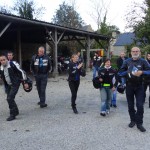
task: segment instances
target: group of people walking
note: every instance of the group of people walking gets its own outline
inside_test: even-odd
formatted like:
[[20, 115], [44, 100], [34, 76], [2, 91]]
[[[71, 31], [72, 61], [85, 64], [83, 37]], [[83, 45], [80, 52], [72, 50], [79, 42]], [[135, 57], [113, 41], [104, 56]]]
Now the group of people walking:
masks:
[[[30, 86], [29, 88], [28, 78], [25, 72], [21, 69], [19, 64], [15, 61], [13, 59], [13, 54], [12, 52], [8, 52], [6, 56], [6, 54], [1, 54], [0, 57], [0, 64], [1, 62], [0, 71], [0, 77], [4, 82], [4, 88], [7, 95], [7, 100], [10, 112], [10, 116], [5, 120], [10, 121], [16, 119], [16, 116], [19, 115], [19, 110], [17, 105], [15, 101], [15, 97], [19, 89], [21, 83], [22, 83], [25, 90], [25, 91], [29, 91]], [[33, 74], [33, 75], [35, 78], [37, 89], [40, 101], [37, 103], [39, 104], [41, 108], [47, 107], [47, 104], [45, 103], [46, 99], [46, 94], [45, 92], [47, 84], [48, 74], [51, 68], [50, 60], [49, 58], [45, 53], [44, 47], [40, 46], [38, 50], [38, 54], [37, 54], [32, 57], [31, 66], [31, 71]]]
[[[145, 99], [144, 95], [146, 96], [145, 92], [148, 85], [149, 87], [149, 82], [143, 82], [148, 80], [150, 73], [150, 64], [149, 66], [150, 58], [150, 54], [148, 54], [148, 61], [140, 58], [140, 49], [137, 47], [133, 47], [131, 50], [131, 58], [126, 58], [123, 52], [118, 60], [117, 59], [118, 70], [111, 67], [111, 59], [106, 59], [103, 63], [100, 56], [96, 52], [93, 61], [93, 79], [98, 76], [99, 80], [99, 86], [101, 98], [100, 115], [104, 117], [105, 116], [110, 113], [110, 107], [112, 106], [117, 107], [116, 102], [112, 102], [116, 99], [117, 88], [119, 81], [122, 86], [126, 87], [126, 98], [127, 98], [129, 114], [131, 122], [129, 124], [130, 129], [136, 124], [138, 129], [142, 132], [144, 132], [147, 130], [143, 127], [143, 123], [144, 105]], [[1, 79], [4, 81], [5, 89], [7, 96], [7, 100], [9, 107], [10, 111], [10, 115], [7, 119], [8, 122], [14, 120], [19, 113], [19, 110], [15, 101], [15, 97], [19, 88], [21, 82], [26, 90], [29, 87], [26, 74], [20, 67], [18, 63], [11, 58], [10, 60], [10, 54], [6, 56], [3, 53], [0, 57], [0, 61], [1, 65], [0, 74]], [[51, 62], [49, 58], [45, 53], [45, 49], [41, 46], [38, 50], [38, 54], [34, 55], [32, 58], [30, 67], [36, 82], [37, 89], [40, 101], [39, 100], [38, 105], [42, 108], [47, 107], [46, 100], [46, 92], [45, 94], [47, 83], [48, 78], [48, 74], [51, 69]], [[78, 54], [74, 54], [71, 56], [71, 60], [68, 67], [68, 82], [71, 93], [71, 106], [74, 113], [78, 115], [78, 111], [76, 105], [77, 94], [80, 83], [80, 76], [85, 76], [85, 72], [83, 73], [84, 69], [83, 68], [83, 63], [81, 59]], [[136, 98], [136, 105], [137, 109], [134, 108], [135, 100]], [[95, 74], [98, 72], [98, 75]]]
[[[100, 115], [105, 117], [107, 113], [108, 115], [110, 111], [110, 106], [112, 106], [112, 99], [117, 96], [114, 96], [113, 92], [115, 92], [118, 84], [120, 81], [120, 84], [124, 87], [126, 87], [126, 96], [128, 105], [128, 109], [130, 118], [130, 122], [128, 126], [131, 128], [137, 125], [137, 127], [141, 132], [145, 132], [146, 130], [143, 126], [144, 103], [145, 102], [146, 94], [146, 90], [147, 88], [150, 84], [149, 80], [150, 78], [150, 66], [149, 62], [150, 62], [149, 54], [147, 54], [147, 60], [144, 59], [140, 57], [141, 52], [139, 48], [134, 46], [131, 50], [131, 58], [126, 58], [124, 53], [121, 53], [120, 57], [117, 61], [118, 70], [115, 69], [111, 67], [111, 60], [107, 58], [104, 62], [104, 67], [100, 67], [98, 68], [98, 72], [99, 80], [101, 85], [100, 88], [101, 100]], [[93, 71], [93, 78], [95, 78], [95, 70], [97, 66], [96, 66]], [[98, 62], [100, 62], [97, 55], [93, 58], [97, 58]], [[135, 107], [135, 103], [136, 105], [136, 110]], [[94, 64], [96, 64], [95, 61]]]

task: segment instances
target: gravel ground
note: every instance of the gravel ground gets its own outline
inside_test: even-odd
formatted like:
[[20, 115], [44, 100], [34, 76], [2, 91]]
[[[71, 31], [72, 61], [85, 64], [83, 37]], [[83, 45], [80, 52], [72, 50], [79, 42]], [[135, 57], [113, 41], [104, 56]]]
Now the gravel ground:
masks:
[[0, 150], [149, 150], [150, 144], [150, 124], [148, 102], [145, 103], [144, 126], [147, 130], [145, 133], [140, 132], [136, 127], [132, 128], [132, 129], [128, 127], [129, 119], [125, 94], [118, 94], [117, 101], [118, 108], [111, 108], [110, 114], [105, 117], [100, 116], [100, 110], [99, 112], [100, 102], [100, 94], [99, 90], [94, 89], [91, 81], [92, 75], [90, 71], [86, 77], [81, 79], [81, 83], [79, 89], [77, 101], [77, 106], [79, 113], [78, 115], [73, 114], [70, 104], [70, 100], [71, 94], [66, 80], [67, 76], [60, 76], [56, 78], [50, 78], [48, 82], [47, 89], [47, 101], [48, 107], [42, 109], [36, 104], [39, 100], [35, 85], [31, 93], [25, 93], [21, 86], [19, 91], [16, 97], [16, 101], [20, 110], [20, 114], [15, 121], [7, 122], [6, 119], [9, 115], [8, 111], [8, 107], [2, 84], [0, 87], [0, 96], [1, 94], [0, 105]]

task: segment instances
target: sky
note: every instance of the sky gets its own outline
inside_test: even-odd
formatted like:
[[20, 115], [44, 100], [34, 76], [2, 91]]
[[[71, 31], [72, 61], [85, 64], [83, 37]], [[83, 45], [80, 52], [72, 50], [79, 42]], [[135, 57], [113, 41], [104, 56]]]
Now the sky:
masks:
[[[144, 0], [103, 0], [105, 3], [105, 7], [106, 5], [108, 13], [107, 16], [107, 23], [110, 25], [115, 25], [119, 28], [121, 32], [126, 32], [129, 30], [125, 28], [126, 24], [126, 21], [125, 16], [129, 9], [130, 11], [131, 7], [131, 6], [133, 2], [143, 3]], [[90, 24], [94, 30], [97, 30], [97, 26], [96, 22], [92, 16], [91, 14], [95, 12], [93, 8], [91, 7], [94, 5], [94, 1], [96, 0], [75, 0], [76, 4], [76, 10], [84, 21], [86, 25], [88, 25]], [[59, 9], [59, 5], [65, 0], [34, 0], [37, 6], [41, 6], [45, 7], [45, 13], [42, 17], [42, 20], [47, 22], [51, 22], [51, 20], [55, 14], [57, 9]], [[7, 6], [11, 6], [13, 5], [13, 1], [16, 1], [14, 0], [0, 0], [0, 6], [6, 5]], [[73, 0], [66, 0], [65, 2], [69, 3], [70, 5]], [[100, 1], [102, 0], [97, 0]]]

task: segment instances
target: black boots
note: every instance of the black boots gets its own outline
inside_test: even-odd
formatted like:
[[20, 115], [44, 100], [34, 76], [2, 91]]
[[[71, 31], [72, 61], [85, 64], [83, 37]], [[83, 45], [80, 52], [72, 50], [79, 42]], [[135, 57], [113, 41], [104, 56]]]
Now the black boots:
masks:
[[141, 124], [139, 125], [137, 125], [137, 127], [141, 132], [145, 132], [146, 130]]
[[5, 120], [7, 121], [11, 121], [17, 118], [13, 115], [11, 115]]
[[115, 104], [110, 104], [110, 108], [111, 107], [117, 108], [117, 105]]
[[18, 108], [14, 108], [16, 109], [11, 109], [10, 111], [10, 115], [6, 120], [6, 121], [10, 121], [15, 120], [17, 115], [19, 115], [19, 111]]
[[47, 104], [43, 103], [41, 103], [40, 101], [36, 104], [41, 106], [39, 107], [42, 108], [47, 107]]
[[47, 107], [47, 104], [43, 103], [43, 105], [41, 102], [40, 107], [41, 108]]
[[[145, 132], [147, 130], [141, 125], [143, 124], [137, 124], [137, 128], [142, 132]], [[133, 121], [131, 121], [128, 126], [131, 128], [133, 128], [134, 127], [136, 123]]]
[[131, 128], [135, 126], [136, 123], [133, 121], [131, 121], [128, 126]]
[[40, 100], [37, 104], [38, 105], [40, 105], [41, 104]]
[[78, 112], [76, 108], [77, 107], [72, 107], [74, 113], [77, 114], [78, 114]]

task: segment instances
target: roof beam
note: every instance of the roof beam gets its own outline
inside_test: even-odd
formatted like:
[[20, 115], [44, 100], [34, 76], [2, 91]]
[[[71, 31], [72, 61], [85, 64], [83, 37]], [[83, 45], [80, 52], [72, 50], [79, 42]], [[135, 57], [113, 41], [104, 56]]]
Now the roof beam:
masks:
[[10, 21], [14, 23], [27, 25], [28, 24], [36, 26], [40, 26], [38, 27], [42, 26], [47, 28], [51, 30], [55, 30], [56, 27], [58, 32], [62, 31], [61, 32], [65, 30], [65, 32], [71, 35], [72, 33], [77, 36], [82, 36], [87, 37], [85, 36], [89, 35], [91, 39], [95, 37], [96, 39], [96, 37], [100, 39], [105, 41], [111, 38], [108, 36], [103, 35], [93, 32], [86, 31], [78, 29], [66, 27], [50, 23], [41, 21], [28, 19], [12, 15], [4, 14], [0, 13], [0, 18], [1, 20]]
[[0, 33], [0, 37], [2, 37], [2, 36], [9, 27], [10, 27], [11, 23], [10, 21]]
[[65, 29], [62, 34], [61, 32], [61, 34], [57, 42], [57, 45], [59, 43], [65, 32]]
[[97, 42], [107, 53], [107, 51], [106, 47], [103, 46], [101, 42], [97, 39], [94, 40]]
[[85, 45], [75, 36], [73, 38], [85, 49], [86, 49]]

